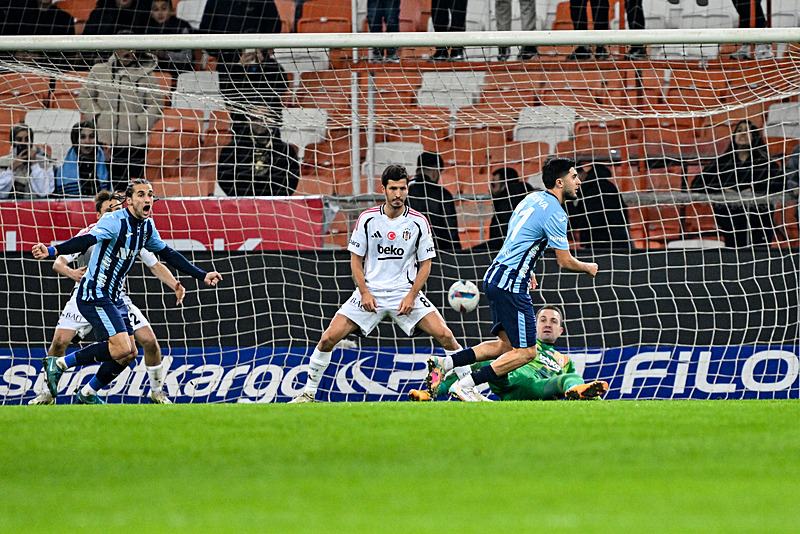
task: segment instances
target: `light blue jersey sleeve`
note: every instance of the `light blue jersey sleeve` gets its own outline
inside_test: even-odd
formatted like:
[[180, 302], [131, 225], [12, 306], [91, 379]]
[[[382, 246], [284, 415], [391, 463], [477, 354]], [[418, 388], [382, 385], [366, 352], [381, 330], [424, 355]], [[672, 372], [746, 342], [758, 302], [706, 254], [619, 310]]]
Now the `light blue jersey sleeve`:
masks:
[[563, 213], [554, 213], [549, 216], [545, 222], [544, 227], [544, 232], [548, 239], [549, 246], [555, 249], [568, 250], [569, 246], [567, 235], [567, 214]]
[[150, 237], [144, 245], [145, 249], [151, 252], [158, 252], [162, 250], [167, 247], [167, 244], [161, 239], [160, 235], [151, 219], [148, 219], [152, 231]]
[[109, 213], [101, 217], [94, 227], [90, 230], [89, 234], [96, 236], [98, 241], [116, 239], [119, 235], [121, 225], [120, 221], [121, 220]]

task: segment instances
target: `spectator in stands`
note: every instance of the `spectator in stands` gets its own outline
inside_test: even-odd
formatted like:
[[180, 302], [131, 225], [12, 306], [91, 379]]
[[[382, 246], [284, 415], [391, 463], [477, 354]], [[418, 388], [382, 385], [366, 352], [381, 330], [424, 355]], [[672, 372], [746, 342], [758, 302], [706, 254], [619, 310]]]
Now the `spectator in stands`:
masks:
[[[143, 25], [135, 30], [138, 33], [161, 35], [170, 34], [187, 34], [192, 33], [192, 26], [184, 20], [177, 17], [173, 9], [171, 0], [152, 0], [149, 16]], [[151, 52], [158, 58], [158, 67], [160, 71], [172, 73], [175, 77], [180, 71], [193, 71], [193, 50], [188, 48], [179, 50], [159, 50]]]
[[[274, 0], [207, 0], [200, 26], [200, 33], [281, 33], [282, 23]], [[227, 64], [236, 62], [239, 54], [237, 50], [217, 50], [209, 52], [220, 62]]]
[[[400, 31], [399, 26], [400, 0], [367, 0], [367, 19], [370, 33], [380, 33], [384, 31], [384, 22], [385, 24], [385, 31], [396, 33]], [[375, 62], [380, 62], [384, 60], [384, 51], [386, 62], [399, 62], [399, 58], [397, 48], [391, 47], [387, 48], [373, 48], [370, 57], [370, 61]]]
[[[84, 35], [115, 35], [129, 33], [140, 29], [149, 16], [149, 7], [140, 7], [139, 0], [98, 0], [96, 6], [90, 14], [82, 33]], [[109, 56], [106, 51], [98, 51], [93, 53], [87, 52], [83, 53], [83, 62], [89, 67], [95, 64], [105, 62]]]
[[[512, 19], [512, 4], [511, 0], [495, 0], [497, 31], [510, 31]], [[535, 0], [519, 0], [521, 15], [521, 23], [523, 31], [534, 31], [536, 28], [536, 4]], [[537, 46], [522, 46], [518, 55], [518, 59], [522, 61], [531, 59], [539, 54]], [[505, 62], [510, 56], [510, 47], [502, 45], [499, 49], [498, 59]]]
[[408, 200], [408, 206], [424, 214], [430, 222], [438, 250], [452, 251], [461, 249], [455, 205], [452, 195], [448, 190], [439, 184], [443, 164], [443, 160], [439, 154], [431, 152], [424, 152], [418, 156], [416, 173], [409, 185]]
[[5, 22], [4, 35], [75, 35], [74, 18], [54, 4], [53, 0], [23, 0], [19, 2], [11, 2], [11, 6], [8, 10], [9, 18]]
[[534, 187], [524, 181], [520, 180], [518, 172], [514, 168], [506, 167], [495, 170], [492, 174], [492, 180], [490, 188], [494, 213], [492, 219], [489, 232], [489, 238], [486, 244], [489, 250], [498, 251], [502, 246], [507, 234], [508, 224], [512, 214], [517, 205], [530, 193], [534, 191]]
[[595, 164], [588, 168], [584, 166], [577, 168], [581, 183], [578, 199], [565, 204], [571, 230], [579, 234], [579, 242], [583, 247], [591, 249], [611, 249], [628, 252], [631, 248], [627, 207], [617, 188], [611, 180], [612, 174], [608, 166]]
[[160, 118], [161, 95], [157, 93], [158, 83], [153, 73], [157, 60], [151, 53], [128, 50], [116, 50], [107, 61], [93, 66], [79, 95], [79, 106], [85, 117], [97, 125], [97, 136], [101, 144], [111, 148], [110, 173], [111, 182], [116, 190], [124, 189], [129, 181], [143, 176], [148, 132]]
[[[756, 28], [765, 28], [767, 23], [765, 15], [761, 5], [761, 0], [755, 0], [754, 4], [755, 8], [754, 17], [751, 11], [751, 0], [732, 0], [735, 8], [739, 16], [739, 28], [751, 28], [751, 18], [754, 18], [754, 26]], [[748, 43], [741, 46], [736, 52], [731, 55], [731, 59], [766, 59], [773, 58], [773, 53], [770, 43], [760, 43], [755, 45], [754, 55], [751, 55], [751, 44]]]
[[779, 166], [771, 160], [765, 143], [756, 125], [750, 121], [744, 120], [736, 124], [732, 134], [730, 145], [719, 157], [705, 165], [701, 173], [696, 176], [691, 184], [692, 190], [710, 193], [726, 192], [753, 195], [756, 202], [737, 202], [741, 196], [733, 200], [729, 197], [723, 202], [714, 203], [714, 212], [718, 228], [728, 247], [741, 247], [749, 245], [769, 245], [774, 234], [771, 207], [763, 195], [784, 191], [784, 183]]
[[12, 146], [10, 153], [0, 159], [0, 198], [5, 199], [9, 198], [18, 199], [45, 198], [54, 191], [54, 175], [50, 160], [42, 149], [34, 144], [33, 130], [23, 122], [12, 126], [10, 133], [10, 139]]
[[60, 196], [73, 197], [92, 197], [102, 190], [111, 190], [109, 171], [106, 162], [105, 153], [97, 143], [95, 125], [90, 121], [82, 121], [75, 124], [71, 132], [71, 138], [72, 146], [66, 154], [63, 164], [56, 171], [56, 180], [55, 193]]
[[97, 5], [91, 13], [83, 29], [83, 35], [115, 35], [125, 31], [133, 31], [142, 27], [150, 15], [150, 5], [140, 6], [140, 0], [98, 0]]
[[[609, 0], [591, 0], [593, 25], [593, 30], [609, 30]], [[626, 0], [625, 5], [628, 27], [632, 30], [645, 29], [644, 12], [642, 6], [642, 0]], [[570, 0], [570, 13], [574, 30], [588, 30], [588, 13], [587, 4], [590, 0]], [[580, 45], [567, 58], [567, 60], [588, 60], [592, 58], [592, 51], [589, 46]], [[633, 60], [647, 58], [646, 46], [635, 45], [629, 48], [626, 58]], [[609, 60], [610, 56], [605, 46], [599, 45], [594, 47], [594, 57], [598, 60]]]
[[[587, 5], [590, 0], [570, 0], [570, 14], [572, 21], [574, 30], [588, 30], [588, 10]], [[609, 30], [609, 0], [591, 0], [593, 25], [593, 30]], [[591, 48], [585, 45], [580, 45], [571, 54], [567, 56], [567, 60], [588, 60], [592, 58], [592, 52]], [[606, 60], [610, 58], [607, 50], [605, 46], [600, 45], [595, 47], [594, 53], [596, 60]]]
[[268, 109], [275, 123], [280, 122], [283, 106], [282, 97], [288, 89], [288, 78], [285, 71], [272, 55], [272, 50], [264, 49], [242, 49], [240, 53], [238, 62], [230, 64], [217, 63], [217, 69], [220, 74], [220, 91], [230, 104], [231, 116], [234, 130], [241, 134], [249, 130], [250, 125], [241, 107], [259, 107]]
[[[625, 7], [628, 28], [632, 30], [641, 30], [645, 29], [645, 22], [644, 11], [642, 5], [642, 0], [625, 0]], [[646, 46], [642, 45], [634, 45], [628, 48], [626, 59], [631, 60], [647, 59], [648, 55]]]
[[[53, 0], [22, 0], [18, 2], [4, 2], [4, 6], [0, 8], [0, 16], [5, 16], [0, 23], [0, 35], [75, 35], [75, 26], [73, 17], [55, 5]], [[14, 58], [21, 62], [32, 63], [53, 63], [62, 68], [71, 68], [71, 64], [75, 54], [71, 52], [47, 52], [24, 50], [13, 52]]]
[[[468, 0], [432, 0], [431, 7], [431, 18], [435, 32], [450, 32], [465, 31], [466, 27], [466, 16]], [[464, 51], [463, 47], [449, 47], [436, 47], [435, 53], [429, 58], [434, 61], [460, 60], [464, 60]]]
[[272, 118], [270, 108], [256, 109], [250, 116], [250, 130], [245, 134], [235, 134], [230, 144], [221, 151], [219, 164], [218, 183], [224, 192], [230, 196], [290, 196], [295, 192], [299, 181], [300, 165], [295, 148], [282, 141], [276, 124]]

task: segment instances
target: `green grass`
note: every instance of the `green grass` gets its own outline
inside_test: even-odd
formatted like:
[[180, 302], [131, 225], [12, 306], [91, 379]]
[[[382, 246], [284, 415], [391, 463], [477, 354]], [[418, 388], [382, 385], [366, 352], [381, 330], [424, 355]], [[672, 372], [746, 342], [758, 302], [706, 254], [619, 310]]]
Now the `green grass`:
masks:
[[500, 532], [682, 532], [797, 532], [800, 519], [797, 490], [800, 479], [800, 401], [643, 402], [457, 403], [346, 403], [303, 405], [149, 405], [0, 407], [0, 532]]

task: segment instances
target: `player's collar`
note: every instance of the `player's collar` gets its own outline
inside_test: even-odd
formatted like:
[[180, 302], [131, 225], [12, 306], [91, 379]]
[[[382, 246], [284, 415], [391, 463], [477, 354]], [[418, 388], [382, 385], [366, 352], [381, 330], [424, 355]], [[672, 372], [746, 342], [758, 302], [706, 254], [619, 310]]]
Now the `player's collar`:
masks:
[[[402, 214], [397, 216], [407, 217], [408, 216], [410, 211], [410, 208], [406, 203]], [[382, 203], [380, 207], [380, 213], [381, 215], [385, 215], [386, 217], [391, 219], [385, 211], [386, 203]]]

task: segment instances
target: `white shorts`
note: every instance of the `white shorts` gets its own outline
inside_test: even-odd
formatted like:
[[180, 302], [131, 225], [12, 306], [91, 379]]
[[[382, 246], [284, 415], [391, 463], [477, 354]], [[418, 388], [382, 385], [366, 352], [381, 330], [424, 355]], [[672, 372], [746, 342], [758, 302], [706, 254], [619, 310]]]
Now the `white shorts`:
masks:
[[[73, 292], [70, 299], [64, 308], [55, 329], [74, 330], [79, 337], [84, 338], [92, 328], [91, 324], [84, 318], [78, 309], [77, 305], [75, 292]], [[150, 325], [146, 318], [138, 307], [135, 306], [127, 294], [121, 296], [128, 309], [129, 320], [134, 331], [146, 326]]]
[[363, 336], [368, 335], [380, 322], [383, 318], [389, 316], [409, 336], [414, 334], [415, 327], [428, 313], [437, 312], [436, 307], [420, 292], [415, 301], [414, 308], [409, 314], [398, 316], [398, 307], [403, 298], [407, 295], [409, 291], [395, 291], [384, 293], [377, 292], [372, 294], [376, 298], [377, 312], [365, 311], [361, 306], [361, 294], [357, 288], [352, 295], [341, 307], [337, 313], [349, 318], [359, 326]]

